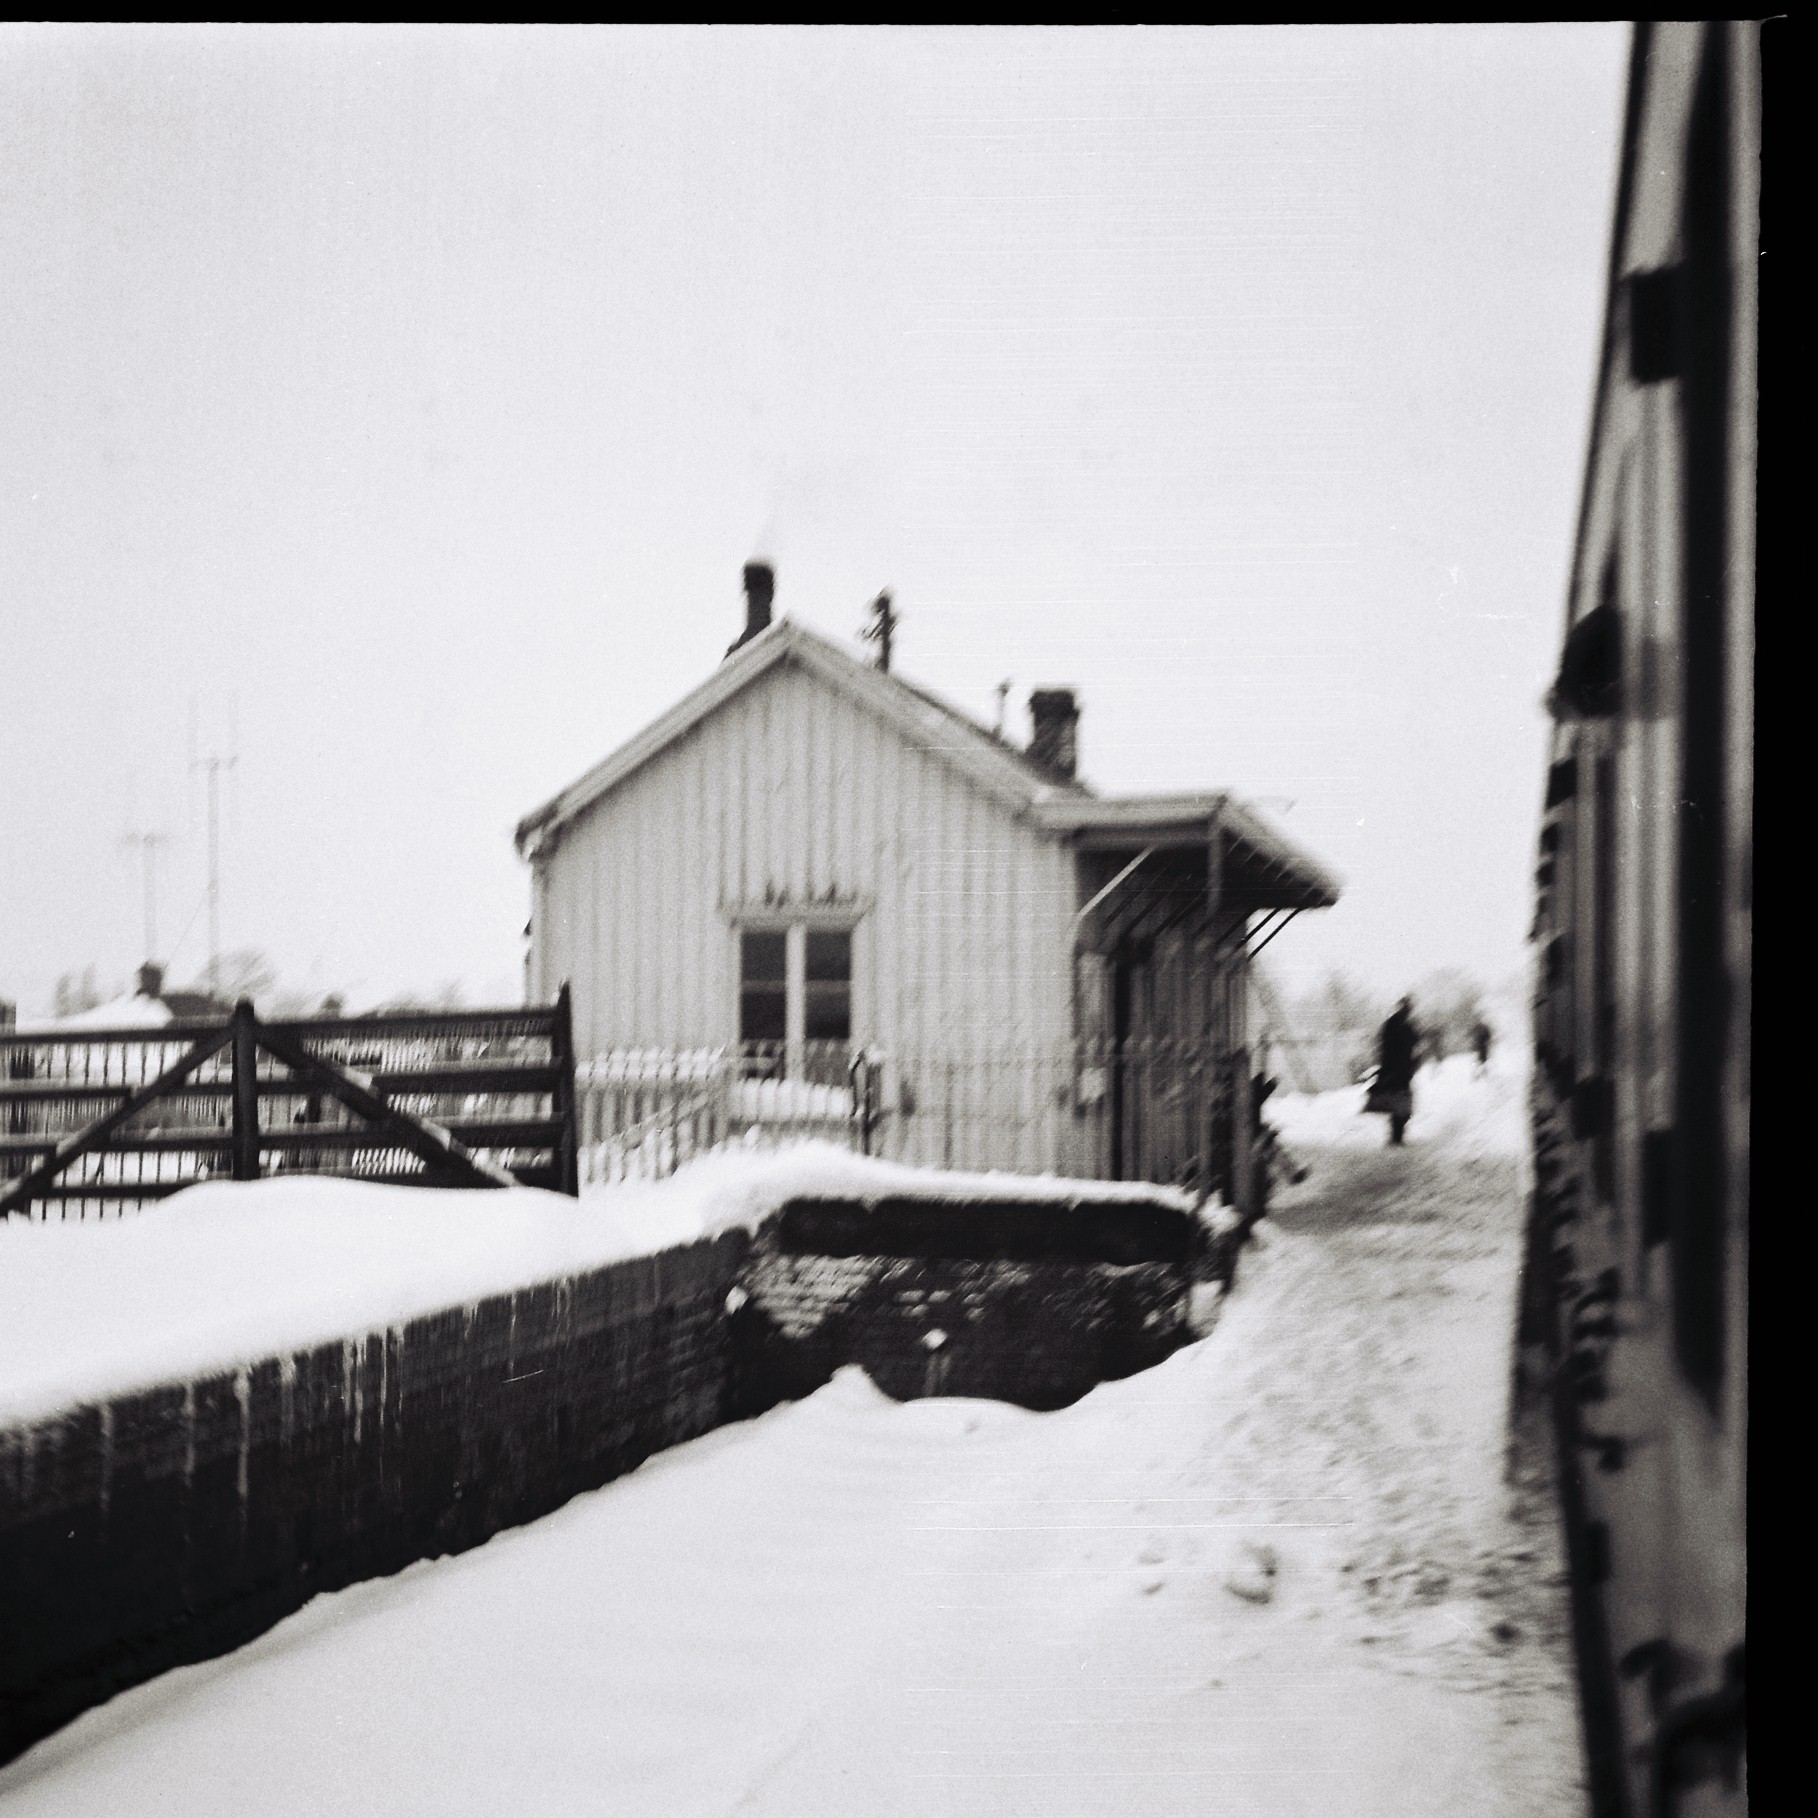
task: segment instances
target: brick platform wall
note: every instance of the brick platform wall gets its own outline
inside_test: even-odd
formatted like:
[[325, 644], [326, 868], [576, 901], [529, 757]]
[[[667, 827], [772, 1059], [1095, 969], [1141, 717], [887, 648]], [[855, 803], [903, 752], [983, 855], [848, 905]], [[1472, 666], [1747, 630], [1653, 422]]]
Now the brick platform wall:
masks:
[[0, 1435], [0, 1761], [121, 1688], [241, 1644], [321, 1592], [478, 1544], [497, 1531], [535, 1518], [728, 1418], [731, 1382], [727, 1299], [750, 1245], [743, 1232], [534, 1287], [216, 1377], [147, 1391]]
[[1229, 1279], [1236, 1239], [1204, 1244], [1187, 1215], [1164, 1203], [1087, 1207], [794, 1201], [764, 1226], [525, 1289], [212, 1377], [148, 1390], [0, 1434], [0, 1762], [127, 1686], [243, 1644], [322, 1592], [479, 1544], [631, 1469], [655, 1452], [815, 1390], [840, 1365], [856, 1361], [893, 1397], [970, 1394], [1051, 1409], [1160, 1360], [1185, 1339], [1192, 1280]]
[[810, 1394], [842, 1363], [858, 1362], [885, 1392], [902, 1401], [930, 1395], [990, 1397], [1044, 1410], [1068, 1405], [1102, 1381], [1124, 1377], [1158, 1362], [1187, 1338], [1188, 1297], [1196, 1274], [1224, 1269], [1224, 1257], [1209, 1258], [1188, 1216], [1161, 1203], [1061, 1208], [1042, 1203], [963, 1206], [888, 1200], [869, 1206], [838, 1200], [796, 1200], [758, 1233], [741, 1285], [748, 1298], [734, 1318], [734, 1351], [744, 1405]]

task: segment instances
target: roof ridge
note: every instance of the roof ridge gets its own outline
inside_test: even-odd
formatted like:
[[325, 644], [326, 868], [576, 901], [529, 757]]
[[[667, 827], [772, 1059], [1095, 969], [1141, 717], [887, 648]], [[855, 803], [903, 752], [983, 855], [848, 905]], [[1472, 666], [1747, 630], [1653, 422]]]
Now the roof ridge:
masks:
[[946, 759], [1018, 813], [1055, 794], [1077, 800], [1091, 795], [1082, 785], [1063, 783], [948, 703], [915, 685], [863, 662], [828, 635], [785, 614], [777, 614], [765, 629], [727, 655], [696, 687], [517, 823], [514, 840], [522, 856], [533, 856], [538, 835], [555, 832], [778, 663], [792, 658], [819, 670], [830, 685], [845, 688], [895, 720], [900, 736], [927, 738], [932, 730], [921, 716], [931, 711], [967, 735], [966, 744], [948, 743]]
[[1036, 760], [1027, 751], [927, 686], [890, 671], [880, 670], [870, 665], [861, 665], [903, 688], [924, 702], [951, 717], [994, 748], [1021, 762], [1043, 786], [1089, 795], [1094, 793], [1082, 779], [1060, 777], [1050, 772]]
[[794, 633], [845, 666], [863, 686], [890, 685], [943, 715], [976, 739], [996, 757], [1009, 759], [1025, 781], [1042, 791], [1089, 797], [1094, 793], [1080, 780], [1062, 778], [1033, 759], [1026, 750], [997, 734], [927, 686], [862, 660], [825, 633], [793, 619], [784, 621]]

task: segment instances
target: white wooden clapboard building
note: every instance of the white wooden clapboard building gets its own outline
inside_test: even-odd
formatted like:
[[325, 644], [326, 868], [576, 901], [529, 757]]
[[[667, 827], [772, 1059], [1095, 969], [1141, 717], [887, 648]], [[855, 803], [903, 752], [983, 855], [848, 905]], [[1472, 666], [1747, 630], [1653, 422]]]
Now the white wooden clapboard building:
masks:
[[1107, 799], [1075, 776], [1077, 706], [1070, 690], [1041, 690], [1031, 698], [1035, 738], [1022, 750], [887, 669], [858, 659], [819, 634], [771, 614], [772, 572], [758, 563], [746, 570], [747, 626], [716, 672], [660, 719], [520, 823], [516, 839], [534, 874], [528, 990], [541, 1001], [570, 984], [578, 1053], [734, 1054], [745, 1076], [845, 1090], [849, 1056], [860, 1049], [878, 1062], [880, 1152], [927, 1163], [1132, 1178], [1230, 1178], [1247, 1132], [1247, 954], [1294, 913], [1337, 900], [1329, 875], [1226, 793]]

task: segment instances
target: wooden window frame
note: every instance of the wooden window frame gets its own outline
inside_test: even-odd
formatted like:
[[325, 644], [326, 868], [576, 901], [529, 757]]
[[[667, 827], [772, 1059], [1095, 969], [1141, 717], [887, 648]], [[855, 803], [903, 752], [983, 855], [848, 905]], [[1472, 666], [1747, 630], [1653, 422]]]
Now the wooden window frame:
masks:
[[[805, 1078], [808, 981], [805, 971], [808, 933], [844, 933], [850, 941], [847, 978], [848, 1008], [847, 1048], [857, 1047], [859, 1019], [858, 972], [858, 933], [868, 905], [845, 903], [733, 906], [725, 911], [733, 946], [734, 1006], [735, 1030], [742, 1029], [743, 955], [742, 943], [745, 933], [782, 933], [785, 937], [785, 1032], [783, 1040], [784, 1078]], [[734, 1037], [743, 1046], [741, 1034]]]

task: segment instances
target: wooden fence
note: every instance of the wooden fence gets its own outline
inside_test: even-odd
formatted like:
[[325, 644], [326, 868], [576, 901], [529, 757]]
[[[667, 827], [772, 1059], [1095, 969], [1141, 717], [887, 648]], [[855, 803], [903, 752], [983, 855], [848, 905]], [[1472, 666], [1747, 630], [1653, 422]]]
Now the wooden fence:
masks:
[[615, 1050], [576, 1067], [575, 1078], [580, 1180], [589, 1185], [635, 1178], [663, 1178], [693, 1157], [730, 1144], [765, 1148], [818, 1137], [870, 1153], [878, 1125], [875, 1057], [840, 1044], [814, 1043], [794, 1057], [793, 1070], [772, 1044], [690, 1051]]
[[1015, 1049], [957, 1060], [941, 1052], [904, 1054], [808, 1043], [789, 1053], [772, 1044], [690, 1051], [617, 1050], [576, 1066], [579, 1171], [583, 1184], [665, 1176], [693, 1157], [731, 1144], [770, 1147], [814, 1137], [893, 1160], [938, 1168], [1148, 1181], [1225, 1194], [1232, 1204], [1244, 1203], [1257, 1133], [1247, 1052], [1224, 1053], [1205, 1043], [1131, 1041], [1043, 1050]]
[[253, 1180], [274, 1173], [322, 1173], [398, 1184], [481, 1186], [535, 1185], [572, 1194], [578, 1191], [574, 1074], [568, 994], [549, 1007], [265, 1021], [244, 1001], [224, 1020], [150, 1028], [42, 1033], [0, 1032], [0, 1216], [96, 1216], [156, 1200], [209, 1179]]

